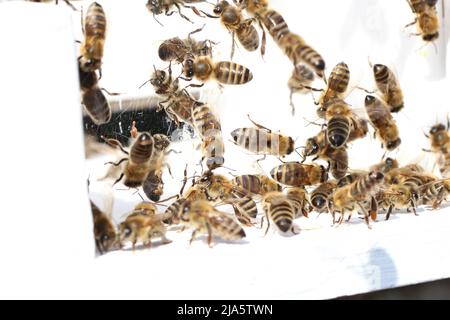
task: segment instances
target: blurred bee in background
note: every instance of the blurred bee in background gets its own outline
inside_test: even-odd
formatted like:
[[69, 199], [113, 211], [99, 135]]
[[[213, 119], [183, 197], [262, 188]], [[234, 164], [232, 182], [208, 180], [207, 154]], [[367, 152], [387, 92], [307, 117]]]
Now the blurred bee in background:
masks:
[[439, 37], [439, 20], [436, 8], [437, 0], [407, 0], [408, 4], [409, 4], [411, 9], [416, 16], [415, 20], [404, 27], [406, 28], [415, 24], [417, 28], [418, 33], [413, 35], [421, 36], [424, 42], [431, 42], [435, 40]]
[[365, 221], [368, 227], [371, 228], [369, 221], [369, 213], [365, 205], [368, 202], [370, 202], [370, 216], [376, 216], [377, 207], [377, 203], [374, 197], [378, 192], [383, 183], [384, 177], [383, 173], [374, 171], [358, 179], [352, 183], [336, 189], [330, 202], [330, 206], [333, 216], [336, 210], [341, 214], [340, 224], [343, 220], [345, 211], [354, 211], [355, 209], [359, 209], [363, 212]]
[[181, 220], [185, 225], [194, 228], [190, 241], [190, 245], [198, 233], [207, 233], [207, 241], [209, 246], [212, 247], [212, 238], [214, 234], [221, 238], [228, 241], [233, 241], [240, 240], [246, 236], [244, 229], [233, 219], [227, 214], [217, 210], [212, 206], [210, 202], [203, 200], [199, 200], [195, 201], [185, 201], [182, 207]]
[[172, 241], [166, 238], [166, 228], [162, 222], [166, 217], [165, 215], [147, 214], [134, 210], [119, 226], [119, 240], [121, 248], [124, 244], [124, 242], [131, 242], [134, 251], [137, 242], [142, 242], [143, 246], [151, 247], [152, 239], [156, 237], [160, 237], [163, 244], [171, 243]]
[[296, 93], [304, 94], [310, 92], [309, 88], [315, 77], [313, 72], [309, 68], [302, 64], [298, 64], [300, 65], [295, 66], [292, 74], [288, 81], [288, 86], [290, 90], [290, 103], [292, 110], [292, 115], [295, 115], [295, 107], [293, 101], [293, 94]]
[[270, 173], [271, 177], [276, 181], [282, 184], [290, 186], [297, 187], [308, 186], [318, 184], [328, 180], [328, 172], [323, 166], [315, 164], [304, 164], [297, 162], [286, 162], [272, 169]]
[[193, 125], [192, 112], [193, 107], [199, 103], [184, 89], [179, 88], [179, 83], [178, 79], [172, 79], [172, 71], [170, 65], [168, 72], [155, 69], [150, 79], [144, 83], [141, 87], [149, 81], [152, 85], [156, 93], [165, 99], [158, 103], [158, 110], [164, 110], [170, 119], [175, 121], [178, 127], [181, 121]]
[[284, 194], [280, 192], [271, 192], [264, 195], [262, 202], [263, 209], [265, 212], [265, 216], [267, 220], [267, 227], [265, 233], [266, 236], [270, 226], [270, 221], [272, 221], [280, 232], [285, 233], [291, 231], [294, 233], [299, 233], [294, 230], [293, 226], [293, 221], [295, 217], [295, 209], [290, 199]]
[[[69, 0], [61, 0], [63, 1], [70, 7], [75, 11], [77, 11], [77, 10], [73, 4], [71, 4]], [[31, 2], [36, 2], [41, 3], [54, 1], [52, 0], [25, 0]], [[58, 5], [59, 1], [60, 0], [54, 0], [56, 5]]]
[[450, 193], [450, 178], [445, 178], [447, 179], [442, 179], [430, 182], [420, 187], [419, 190], [421, 204], [431, 204], [432, 209], [437, 209]]
[[310, 202], [313, 208], [319, 213], [328, 210], [329, 206], [329, 201], [338, 185], [336, 180], [330, 180], [325, 182], [324, 182], [317, 186], [311, 193], [310, 198]]
[[94, 235], [95, 239], [96, 247], [99, 253], [102, 254], [111, 250], [115, 248], [116, 244], [116, 232], [115, 227], [109, 216], [103, 212], [91, 201], [90, 201], [93, 216], [94, 230]]
[[118, 148], [128, 156], [123, 158], [116, 163], [112, 162], [107, 163], [114, 166], [118, 166], [125, 162], [124, 168], [119, 178], [113, 183], [116, 184], [125, 177], [123, 184], [130, 188], [139, 188], [145, 180], [150, 170], [150, 159], [152, 155], [154, 146], [154, 138], [147, 132], [143, 132], [138, 135], [135, 142], [131, 146], [130, 152], [126, 151], [120, 142], [115, 139], [108, 139], [103, 137], [106, 143], [113, 147]]
[[249, 119], [257, 128], [239, 128], [232, 131], [231, 135], [234, 143], [239, 146], [257, 155], [264, 155], [263, 160], [268, 155], [273, 155], [279, 157], [291, 154], [295, 150], [294, 141], [291, 137], [280, 134], [274, 133], [269, 129], [253, 121], [249, 118]]
[[303, 161], [305, 161], [308, 156], [315, 156], [314, 160], [321, 159], [329, 162], [329, 169], [334, 178], [339, 179], [344, 177], [347, 171], [348, 167], [348, 154], [346, 148], [333, 148], [327, 140], [326, 135], [326, 131], [320, 131], [319, 134], [311, 138], [307, 139], [306, 145], [302, 153]]
[[180, 198], [176, 200], [165, 210], [164, 214], [166, 218], [163, 222], [170, 225], [174, 225], [179, 224], [184, 203], [187, 201], [185, 198]]
[[98, 125], [104, 124], [110, 122], [112, 115], [111, 108], [105, 96], [102, 91], [98, 85], [98, 77], [95, 71], [85, 71], [81, 68], [81, 64], [79, 62], [79, 79], [82, 98], [82, 103], [84, 106], [87, 113], [93, 122]]
[[379, 171], [385, 174], [394, 169], [395, 169], [399, 168], [399, 164], [397, 160], [389, 157], [379, 163], [374, 165], [370, 167], [370, 171]]
[[212, 170], [221, 166], [224, 164], [224, 145], [222, 136], [221, 125], [218, 118], [217, 118], [208, 104], [196, 105], [192, 113], [194, 127], [196, 130], [202, 141], [202, 146], [203, 156], [202, 161], [206, 158], [206, 164], [209, 170]]
[[450, 134], [449, 130], [450, 126], [450, 120], [447, 120], [447, 127], [443, 124], [436, 124], [430, 129], [429, 134], [424, 134], [430, 141], [431, 146], [431, 150], [424, 149], [424, 151], [433, 152], [437, 158], [437, 162], [440, 172], [443, 177], [450, 177]]
[[294, 187], [288, 189], [286, 194], [287, 198], [291, 201], [291, 204], [294, 209], [294, 218], [297, 218], [303, 216], [308, 217], [308, 213], [312, 211], [312, 207], [308, 200], [308, 195], [306, 189], [303, 187]]
[[373, 69], [374, 77], [377, 88], [381, 92], [382, 98], [388, 106], [391, 113], [396, 113], [400, 111], [404, 108], [404, 104], [403, 93], [400, 87], [400, 85], [393, 71], [386, 66], [381, 64], [374, 64]]
[[154, 19], [162, 26], [163, 26], [155, 17], [163, 13], [167, 16], [171, 15], [176, 11], [170, 11], [175, 7], [179, 15], [183, 18], [192, 23], [194, 23], [190, 19], [181, 12], [181, 7], [188, 8], [192, 10], [196, 15], [201, 16], [200, 12], [193, 6], [186, 5], [186, 4], [197, 3], [205, 2], [205, 0], [148, 0], [146, 6], [148, 10], [152, 13]]
[[190, 57], [190, 58], [194, 58], [198, 56], [212, 56], [212, 46], [213, 42], [209, 40], [198, 41], [190, 37], [194, 34], [199, 32], [203, 30], [204, 26], [203, 27], [195, 30], [189, 33], [187, 39], [181, 39], [178, 37], [171, 38], [166, 40], [159, 46], [158, 53], [160, 59], [164, 61], [181, 63]]
[[83, 26], [84, 39], [80, 47], [81, 55], [79, 58], [81, 69], [86, 72], [92, 72], [98, 70], [101, 79], [101, 69], [104, 46], [106, 35], [106, 30], [107, 22], [105, 13], [101, 5], [94, 1], [88, 8]]
[[202, 11], [206, 16], [213, 18], [219, 18], [223, 24], [232, 34], [232, 39], [231, 60], [233, 59], [235, 48], [235, 35], [243, 47], [248, 51], [252, 52], [257, 50], [259, 46], [259, 36], [256, 28], [252, 24], [254, 19], [245, 19], [240, 9], [230, 4], [229, 2], [222, 0], [216, 4], [213, 10], [215, 16], [206, 13]]
[[382, 148], [384, 148], [388, 151], [391, 151], [395, 149], [401, 144], [401, 140], [399, 136], [399, 131], [395, 121], [392, 116], [387, 106], [379, 99], [371, 95], [367, 95], [365, 99], [365, 106], [369, 119], [375, 130], [375, 136], [380, 140], [382, 144]]
[[281, 186], [270, 178], [264, 175], [258, 175], [249, 174], [245, 175], [234, 177], [233, 182], [236, 185], [243, 191], [247, 194], [252, 196], [257, 195], [261, 196], [269, 192], [276, 191], [281, 191]]
[[[201, 56], [194, 59], [188, 59], [184, 61], [183, 73], [185, 77], [184, 80], [191, 81], [194, 77], [203, 83], [212, 79], [217, 80], [220, 84], [233, 85], [241, 85], [250, 82], [253, 78], [251, 71], [246, 67], [233, 62], [227, 61], [213, 62], [209, 56]], [[203, 86], [201, 85], [191, 85], [192, 86]]]

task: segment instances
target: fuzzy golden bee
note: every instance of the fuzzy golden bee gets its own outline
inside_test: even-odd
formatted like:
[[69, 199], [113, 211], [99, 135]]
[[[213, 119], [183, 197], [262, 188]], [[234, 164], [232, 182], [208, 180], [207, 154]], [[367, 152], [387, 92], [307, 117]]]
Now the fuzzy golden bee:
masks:
[[439, 38], [439, 31], [440, 25], [438, 16], [436, 8], [437, 0], [407, 0], [410, 6], [412, 11], [416, 16], [413, 22], [405, 26], [406, 28], [415, 24], [418, 32], [416, 35], [422, 36], [423, 41], [431, 42]]
[[437, 162], [440, 172], [443, 177], [450, 177], [450, 134], [449, 130], [450, 126], [450, 121], [448, 121], [446, 126], [443, 124], [437, 124], [433, 126], [430, 130], [428, 136], [426, 133], [426, 137], [430, 140], [431, 150], [426, 150], [434, 153], [437, 158]]
[[111, 108], [106, 98], [101, 89], [98, 85], [98, 77], [95, 71], [83, 71], [79, 62], [79, 79], [82, 98], [82, 102], [88, 115], [93, 122], [98, 125], [104, 124], [110, 122], [112, 115]]
[[382, 142], [382, 147], [389, 151], [396, 149], [401, 143], [401, 139], [399, 135], [399, 131], [395, 121], [392, 116], [387, 106], [379, 99], [371, 95], [367, 95], [365, 99], [365, 106], [369, 119], [375, 130], [375, 136]]
[[233, 241], [240, 240], [246, 236], [244, 229], [233, 219], [228, 215], [214, 208], [209, 201], [202, 200], [198, 200], [196, 201], [188, 201], [184, 202], [181, 216], [181, 220], [184, 224], [193, 228], [194, 230], [190, 240], [190, 244], [194, 240], [197, 234], [206, 232], [208, 237], [206, 241], [211, 248], [213, 235], [215, 235], [227, 241]]
[[201, 56], [194, 59], [188, 59], [184, 61], [183, 73], [186, 80], [191, 81], [194, 77], [203, 83], [210, 80], [214, 79], [222, 84], [231, 85], [241, 85], [250, 82], [253, 78], [252, 72], [246, 67], [233, 62], [227, 61], [213, 62], [209, 56]]
[[297, 187], [308, 186], [318, 184], [323, 182], [328, 179], [328, 172], [323, 166], [315, 164], [304, 164], [297, 162], [286, 162], [272, 169], [270, 173], [271, 177], [276, 181], [280, 183], [285, 185]]
[[363, 212], [366, 223], [370, 229], [369, 218], [369, 213], [365, 205], [369, 200], [371, 203], [370, 211], [377, 211], [377, 204], [374, 197], [376, 195], [383, 183], [384, 177], [383, 173], [374, 171], [343, 187], [337, 188], [333, 194], [330, 206], [332, 209], [332, 215], [336, 211], [340, 212], [342, 221], [344, 217], [344, 212], [347, 211], [361, 210]]
[[90, 72], [99, 70], [101, 77], [101, 68], [106, 34], [107, 22], [105, 13], [102, 6], [96, 2], [93, 2], [89, 7], [87, 11], [83, 27], [84, 39], [80, 47], [81, 55], [79, 58], [81, 69], [86, 72]]

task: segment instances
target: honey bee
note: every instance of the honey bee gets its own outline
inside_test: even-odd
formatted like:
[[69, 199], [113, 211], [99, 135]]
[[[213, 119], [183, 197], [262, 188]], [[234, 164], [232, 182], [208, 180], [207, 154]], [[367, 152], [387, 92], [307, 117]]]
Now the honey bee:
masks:
[[295, 187], [309, 186], [324, 182], [328, 179], [328, 172], [323, 166], [315, 164], [304, 164], [297, 162], [287, 162], [272, 169], [270, 173], [271, 177], [276, 181], [282, 184]]
[[155, 69], [149, 81], [154, 88], [156, 94], [162, 96], [165, 100], [158, 102], [158, 110], [165, 110], [169, 118], [177, 123], [178, 126], [180, 122], [185, 122], [189, 124], [193, 124], [192, 113], [192, 109], [199, 103], [191, 97], [191, 95], [184, 89], [180, 89], [178, 79], [172, 80], [172, 74], [170, 66], [168, 73], [162, 70], [157, 70]]
[[171, 11], [175, 6], [179, 15], [183, 18], [192, 23], [190, 19], [181, 12], [181, 7], [188, 8], [192, 10], [196, 15], [201, 16], [199, 11], [193, 6], [186, 5], [186, 4], [197, 3], [205, 2], [205, 0], [148, 0], [146, 6], [148, 10], [152, 13], [154, 19], [162, 26], [163, 26], [155, 17], [163, 13], [167, 16], [171, 15], [176, 11]]
[[311, 192], [310, 199], [311, 204], [314, 209], [319, 213], [328, 210], [329, 206], [329, 200], [332, 196], [335, 190], [338, 186], [336, 180], [331, 180], [322, 183], [318, 186]]
[[341, 213], [341, 222], [343, 219], [345, 211], [352, 211], [359, 208], [364, 214], [365, 221], [368, 227], [371, 228], [369, 221], [369, 213], [367, 209], [364, 205], [364, 203], [370, 200], [372, 205], [371, 211], [376, 211], [376, 201], [374, 201], [374, 197], [377, 193], [382, 185], [384, 178], [383, 173], [374, 171], [343, 187], [337, 188], [333, 194], [330, 205], [333, 215], [336, 210]]
[[212, 170], [223, 165], [224, 163], [224, 145], [222, 135], [221, 126], [218, 118], [217, 118], [208, 104], [203, 104], [201, 105], [196, 105], [192, 113], [194, 128], [195, 128], [202, 141], [203, 158], [206, 159], [206, 164], [209, 170]]
[[412, 188], [417, 188], [427, 183], [438, 180], [434, 175], [433, 175], [423, 171], [417, 171], [415, 167], [409, 166], [405, 166], [407, 167], [402, 167], [390, 170], [386, 173], [385, 178], [385, 182], [389, 184], [403, 184]]
[[381, 162], [370, 167], [370, 170], [373, 171], [379, 171], [385, 174], [392, 170], [392, 169], [396, 169], [399, 168], [399, 164], [397, 160], [389, 157], [387, 158]]
[[239, 128], [232, 131], [231, 135], [234, 143], [239, 146], [253, 153], [260, 155], [272, 155], [280, 157], [291, 154], [294, 150], [294, 141], [291, 137], [280, 134], [274, 133], [269, 129], [253, 121], [249, 118], [252, 123], [257, 127], [255, 128]]
[[345, 145], [348, 141], [350, 133], [353, 129], [356, 117], [349, 107], [347, 103], [339, 98], [334, 98], [327, 101], [324, 106], [325, 110], [325, 118], [327, 121], [327, 127], [326, 132], [328, 141], [333, 148], [339, 148]]
[[430, 182], [424, 185], [419, 188], [420, 199], [422, 204], [431, 204], [433, 209], [437, 209], [445, 198], [450, 194], [450, 178], [445, 178], [447, 179], [442, 179]]
[[143, 190], [146, 195], [150, 200], [155, 201], [159, 201], [161, 196], [163, 192], [163, 182], [161, 177], [162, 175], [162, 169], [167, 152], [166, 151], [170, 144], [170, 141], [168, 137], [162, 134], [153, 134], [153, 148], [152, 153], [150, 159], [149, 168], [149, 172], [143, 183]]
[[153, 152], [154, 139], [147, 131], [139, 134], [136, 140], [131, 147], [130, 152], [126, 151], [122, 145], [118, 140], [104, 138], [106, 142], [113, 147], [117, 147], [124, 153], [128, 155], [128, 157], [122, 159], [116, 163], [108, 163], [118, 167], [122, 162], [127, 162], [119, 178], [113, 183], [115, 184], [124, 178], [124, 185], [130, 188], [139, 188], [145, 180], [150, 170], [150, 159]]
[[[368, 174], [368, 172], [364, 171], [355, 171], [348, 174], [344, 177], [338, 180], [337, 183], [337, 187], [342, 187], [350, 184], [362, 177]], [[386, 176], [385, 179], [386, 181]]]
[[82, 70], [80, 63], [79, 66], [79, 75], [80, 87], [82, 95], [82, 103], [84, 106], [86, 111], [90, 118], [95, 124], [99, 125], [107, 123], [111, 120], [112, 114], [111, 108], [106, 98], [101, 90], [98, 85], [98, 79], [97, 74], [93, 71], [86, 72]]
[[132, 213], [129, 215], [142, 215], [153, 216], [157, 214], [157, 209], [154, 204], [150, 202], [142, 201], [135, 206]]
[[293, 228], [293, 221], [295, 217], [295, 209], [291, 202], [286, 195], [280, 192], [271, 192], [264, 195], [262, 202], [263, 209], [267, 220], [267, 228], [265, 234], [266, 235], [269, 229], [271, 221], [276, 225], [277, 229], [283, 233], [287, 233], [289, 231], [295, 232]]
[[199, 180], [195, 182], [195, 186], [203, 190], [207, 200], [215, 204], [221, 201], [226, 204], [232, 205], [237, 218], [243, 225], [252, 226], [251, 220], [257, 217], [257, 207], [255, 201], [240, 188], [236, 186], [233, 182], [223, 175], [215, 174], [211, 171], [207, 171], [201, 176]]
[[193, 31], [189, 33], [187, 39], [181, 39], [178, 37], [171, 38], [166, 40], [160, 45], [158, 50], [158, 54], [161, 60], [169, 62], [175, 61], [181, 63], [189, 57], [204, 56], [212, 56], [212, 43], [210, 40], [198, 41], [192, 38], [192, 34], [199, 32], [203, 29], [203, 27]]
[[375, 134], [378, 139], [382, 142], [382, 147], [389, 151], [396, 149], [401, 143], [401, 140], [399, 136], [399, 131], [397, 126], [389, 110], [385, 104], [379, 99], [371, 95], [367, 95], [365, 99], [365, 106], [369, 119], [375, 130]]
[[416, 16], [413, 22], [405, 26], [405, 28], [416, 24], [417, 29], [418, 33], [416, 34], [422, 37], [423, 41], [430, 42], [436, 40], [439, 36], [439, 19], [437, 13], [436, 6], [437, 0], [408, 0], [411, 9]]
[[425, 137], [429, 138], [431, 146], [431, 150], [424, 150], [433, 152], [437, 157], [437, 163], [439, 167], [440, 172], [443, 177], [447, 177], [450, 176], [450, 135], [449, 131], [450, 125], [450, 119], [446, 126], [442, 124], [435, 125], [430, 129], [429, 134]]
[[210, 202], [203, 200], [198, 200], [196, 201], [188, 201], [184, 202], [181, 216], [181, 220], [184, 224], [194, 228], [190, 241], [190, 245], [199, 232], [206, 232], [208, 236], [207, 241], [209, 246], [211, 247], [213, 234], [221, 238], [228, 241], [240, 240], [246, 236], [244, 229], [233, 219], [225, 213], [217, 210], [212, 206]]
[[106, 30], [107, 22], [105, 13], [101, 5], [94, 1], [87, 10], [83, 28], [84, 40], [80, 47], [81, 55], [79, 59], [81, 68], [84, 72], [92, 72], [98, 70], [101, 78], [101, 69], [104, 46], [106, 35]]
[[234, 62], [226, 61], [214, 62], [207, 56], [201, 56], [194, 59], [187, 59], [184, 63], [183, 73], [187, 81], [190, 81], [195, 78], [203, 82], [205, 82], [211, 79], [216, 79], [220, 84], [235, 85], [241, 85], [250, 82], [253, 78], [251, 71], [247, 68]]
[[[69, 0], [62, 0], [70, 7], [71, 7], [72, 10], [77, 11], [77, 10], [73, 4], [71, 4]], [[25, 0], [31, 2], [36, 2], [41, 3], [53, 1], [54, 0]], [[58, 5], [59, 0], [55, 0], [55, 4]]]
[[330, 170], [332, 175], [337, 179], [343, 178], [347, 172], [348, 166], [348, 154], [346, 148], [340, 148], [336, 149], [331, 146], [327, 140], [325, 131], [321, 131], [319, 134], [307, 140], [302, 156], [304, 160], [309, 156], [316, 156], [313, 160], [320, 159], [328, 161]]
[[378, 89], [381, 93], [383, 99], [388, 106], [391, 113], [396, 113], [404, 108], [404, 104], [403, 93], [401, 89], [398, 81], [393, 71], [386, 66], [381, 64], [375, 64], [373, 67], [373, 71], [376, 85]]
[[405, 185], [399, 185], [391, 185], [388, 190], [384, 190], [378, 193], [376, 197], [379, 206], [387, 210], [385, 219], [388, 220], [394, 208], [395, 209], [402, 209], [406, 208], [408, 211], [411, 207], [413, 211], [416, 215], [416, 206], [419, 199], [419, 195], [416, 189], [412, 189]]
[[287, 197], [291, 202], [292, 207], [294, 208], [295, 218], [301, 217], [302, 215], [306, 217], [308, 217], [309, 212], [311, 212], [312, 208], [308, 200], [308, 195], [306, 190], [302, 187], [295, 187], [293, 188], [289, 188], [286, 195]]
[[163, 244], [171, 243], [172, 241], [166, 238], [166, 229], [162, 222], [165, 216], [161, 215], [157, 215], [139, 214], [133, 211], [119, 226], [119, 236], [120, 246], [123, 246], [124, 242], [131, 242], [134, 251], [137, 242], [142, 242], [143, 245], [150, 247], [153, 238], [160, 237]]
[[368, 131], [368, 121], [357, 117], [353, 117], [352, 128], [349, 135], [347, 142], [351, 142], [360, 139], [364, 138], [367, 135]]
[[264, 175], [256, 175], [249, 174], [245, 175], [238, 176], [233, 179], [233, 183], [236, 185], [248, 195], [254, 196], [255, 195], [263, 195], [269, 192], [276, 191], [281, 191], [281, 186], [270, 178]]
[[343, 99], [345, 98], [346, 91], [347, 91], [350, 79], [350, 71], [348, 65], [344, 62], [339, 62], [333, 69], [330, 74], [328, 78], [327, 85], [326, 89], [322, 91], [321, 98], [320, 96], [319, 103], [321, 105], [325, 105], [329, 101], [336, 98]]
[[165, 210], [164, 214], [166, 218], [163, 222], [170, 225], [174, 225], [179, 224], [184, 203], [187, 201], [185, 198], [180, 198], [176, 200]]
[[94, 226], [94, 235], [95, 239], [96, 247], [99, 253], [102, 254], [111, 250], [115, 247], [116, 243], [116, 231], [113, 223], [109, 217], [103, 212], [91, 201], [90, 201], [93, 216]]
[[231, 59], [233, 59], [235, 48], [235, 34], [242, 46], [248, 51], [252, 52], [257, 50], [259, 46], [259, 37], [256, 28], [252, 24], [254, 19], [246, 19], [244, 18], [240, 9], [229, 4], [229, 2], [222, 0], [217, 3], [214, 8], [213, 11], [216, 16], [210, 15], [202, 11], [206, 16], [213, 18], [220, 18], [222, 24], [232, 33], [232, 42]]
[[302, 64], [298, 64], [300, 65], [295, 66], [292, 74], [288, 81], [288, 87], [290, 90], [290, 104], [292, 108], [292, 115], [295, 115], [295, 107], [293, 103], [293, 93], [299, 93], [304, 94], [309, 92], [309, 88], [315, 77], [313, 72], [309, 68]]

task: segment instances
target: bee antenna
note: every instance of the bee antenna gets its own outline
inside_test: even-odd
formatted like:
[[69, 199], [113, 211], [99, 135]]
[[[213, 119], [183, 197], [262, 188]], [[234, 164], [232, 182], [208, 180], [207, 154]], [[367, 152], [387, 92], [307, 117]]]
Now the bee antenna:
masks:
[[143, 84], [140, 85], [138, 89], [140, 89], [145, 85], [150, 82], [150, 79], [146, 80]]

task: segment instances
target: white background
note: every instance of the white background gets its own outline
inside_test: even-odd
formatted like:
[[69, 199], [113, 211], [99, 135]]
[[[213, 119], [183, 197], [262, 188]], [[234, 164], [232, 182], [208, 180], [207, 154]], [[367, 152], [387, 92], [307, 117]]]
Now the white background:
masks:
[[[10, 47], [0, 52], [0, 83], [4, 122], [1, 129], [4, 145], [0, 164], [4, 171], [4, 181], [1, 185], [2, 207], [0, 290], [1, 297], [67, 297], [180, 298], [323, 298], [366, 291], [449, 276], [448, 238], [449, 216], [435, 212], [422, 211], [421, 218], [406, 215], [388, 222], [378, 222], [370, 232], [356, 217], [351, 224], [333, 230], [328, 227], [329, 217], [297, 222], [306, 229], [298, 237], [286, 238], [272, 232], [264, 239], [260, 229], [247, 230], [249, 240], [235, 245], [220, 243], [210, 250], [201, 239], [188, 248], [189, 232], [168, 235], [176, 241], [170, 246], [154, 248], [150, 251], [115, 252], [94, 260], [90, 213], [84, 196], [86, 173], [84, 169], [74, 38], [81, 39], [79, 17], [64, 5], [17, 4], [0, 5], [0, 36]], [[350, 66], [353, 84], [372, 88], [371, 72], [366, 59], [394, 66], [405, 93], [405, 110], [397, 116], [403, 142], [399, 151], [392, 154], [404, 162], [419, 161], [431, 170], [433, 158], [420, 150], [428, 145], [422, 133], [438, 120], [443, 121], [449, 109], [445, 95], [449, 87], [445, 77], [447, 33], [442, 29], [437, 55], [431, 45], [423, 48], [420, 38], [409, 36], [402, 28], [413, 19], [406, 1], [273, 1], [272, 6], [282, 13], [292, 30], [302, 35], [327, 61], [327, 74], [336, 63], [344, 61]], [[152, 93], [151, 87], [136, 90], [149, 76], [153, 66], [166, 67], [157, 59], [156, 48], [163, 40], [176, 35], [183, 37], [190, 31], [208, 22], [203, 36], [219, 42], [214, 59], [228, 60], [231, 38], [217, 20], [198, 19], [189, 10], [184, 12], [197, 22], [193, 25], [177, 16], [161, 17], [164, 28], [155, 22], [142, 1], [101, 1], [108, 17], [108, 34], [105, 51], [102, 85], [112, 91], [135, 95]], [[265, 61], [256, 53], [237, 52], [235, 61], [249, 67], [255, 79], [247, 86], [227, 87], [222, 93], [212, 82], [202, 96], [214, 106], [221, 119], [225, 136], [234, 128], [250, 125], [245, 115], [249, 112], [256, 121], [294, 137], [299, 145], [318, 128], [307, 126], [303, 118], [315, 120], [315, 109], [310, 96], [296, 98], [297, 116], [291, 117], [286, 84], [292, 66], [269, 38]], [[355, 169], [379, 161], [383, 152], [375, 140], [368, 138], [352, 146], [350, 167]], [[233, 145], [227, 144], [226, 166], [246, 172], [257, 170], [250, 157]], [[118, 199], [114, 214], [117, 219], [139, 199], [129, 197], [127, 192], [116, 192]], [[355, 89], [347, 99], [357, 110], [362, 110], [364, 94]], [[173, 160], [175, 168], [184, 167], [184, 161], [197, 159], [197, 154], [187, 153]], [[291, 275], [291, 279], [282, 284], [274, 270]], [[264, 162], [263, 168], [268, 171], [278, 162], [274, 159]], [[180, 149], [192, 150], [189, 142], [179, 145]], [[178, 185], [177, 176], [171, 183]]]

